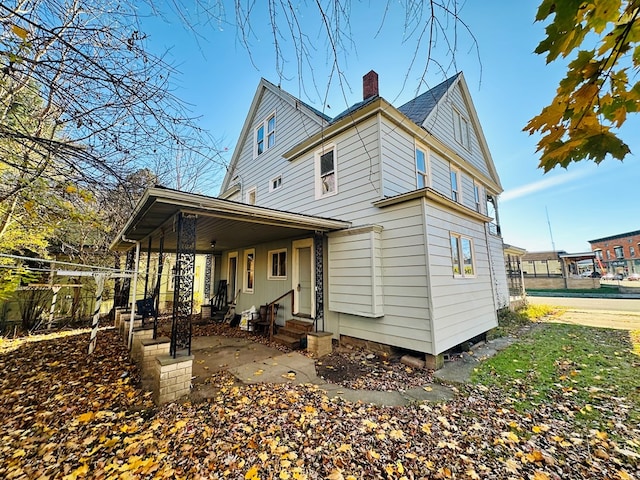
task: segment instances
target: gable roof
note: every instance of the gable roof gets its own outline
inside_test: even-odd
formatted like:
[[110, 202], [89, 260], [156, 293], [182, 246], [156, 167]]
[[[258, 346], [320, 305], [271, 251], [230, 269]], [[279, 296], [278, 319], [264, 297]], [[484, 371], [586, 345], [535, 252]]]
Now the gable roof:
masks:
[[418, 125], [422, 126], [426, 119], [448, 90], [461, 74], [460, 72], [444, 81], [438, 85], [406, 103], [398, 108], [398, 110]]
[[290, 94], [284, 90], [265, 79], [261, 78], [255, 93], [240, 134], [224, 179], [222, 183], [220, 194], [229, 188], [232, 176], [239, 159], [241, 152], [241, 143], [247, 136], [251, 130], [252, 125], [258, 108], [265, 91], [269, 91], [288, 103], [303, 112], [311, 119], [321, 125], [329, 123], [330, 117]]

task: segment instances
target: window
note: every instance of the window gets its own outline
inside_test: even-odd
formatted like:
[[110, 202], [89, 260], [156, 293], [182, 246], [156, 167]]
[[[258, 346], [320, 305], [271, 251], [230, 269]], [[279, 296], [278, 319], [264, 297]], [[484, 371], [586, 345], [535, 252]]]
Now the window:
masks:
[[474, 182], [474, 194], [475, 208], [477, 212], [481, 212], [481, 200], [482, 196], [481, 189], [482, 187], [478, 184]]
[[271, 192], [281, 188], [282, 184], [282, 178], [281, 176], [277, 176], [270, 181], [269, 187], [269, 191]]
[[635, 248], [632, 246], [629, 247], [630, 253], [630, 257], [635, 257]]
[[454, 133], [454, 137], [457, 142], [461, 145], [467, 149], [470, 149], [469, 122], [458, 110], [454, 109], [453, 111]]
[[315, 167], [316, 171], [316, 199], [326, 196], [337, 194], [337, 181], [336, 158], [336, 151], [335, 146], [327, 146], [316, 153]]
[[275, 144], [275, 134], [276, 118], [275, 113], [273, 113], [257, 126], [255, 130], [254, 158], [260, 155], [266, 150], [274, 146]]
[[450, 239], [451, 244], [452, 264], [453, 272], [454, 276], [470, 277], [475, 275], [475, 270], [473, 258], [473, 244], [471, 239], [457, 234], [451, 234]]
[[287, 275], [287, 249], [268, 251], [269, 259], [269, 271], [268, 279], [286, 279]]
[[453, 201], [459, 202], [461, 201], [460, 190], [460, 176], [459, 171], [455, 169], [451, 169], [450, 173], [451, 183], [451, 197]]
[[256, 204], [257, 196], [257, 187], [252, 187], [246, 192], [245, 199], [245, 203], [249, 204], [250, 205], [254, 205]]
[[611, 253], [608, 249], [606, 252], [607, 261], [608, 260], [612, 259], [611, 258]]
[[617, 259], [622, 259], [624, 258], [624, 254], [623, 247], [621, 246], [614, 246], [614, 250], [615, 256]]
[[266, 123], [267, 125], [267, 148], [272, 148], [275, 144], [275, 113], [268, 118], [268, 119]]
[[247, 293], [253, 293], [254, 289], [255, 271], [255, 249], [245, 250], [245, 287], [244, 291]]
[[416, 148], [416, 169], [417, 187], [418, 189], [423, 188], [428, 186], [428, 174], [427, 167], [428, 163], [426, 150], [420, 148]]
[[594, 252], [597, 259], [602, 260], [603, 258], [602, 250], [598, 250], [600, 249], [594, 251]]

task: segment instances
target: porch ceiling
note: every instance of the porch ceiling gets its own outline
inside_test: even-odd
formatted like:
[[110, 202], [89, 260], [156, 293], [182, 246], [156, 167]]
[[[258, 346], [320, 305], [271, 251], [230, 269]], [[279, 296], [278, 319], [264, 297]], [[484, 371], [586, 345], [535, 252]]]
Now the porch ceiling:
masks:
[[164, 234], [164, 251], [175, 251], [177, 244], [177, 213], [182, 212], [197, 215], [196, 230], [196, 253], [214, 253], [210, 245], [215, 239], [215, 251], [234, 249], [282, 239], [300, 237], [315, 231], [326, 232], [350, 227], [350, 222], [287, 212], [234, 202], [227, 200], [168, 189], [155, 187], [147, 190], [135, 209], [130, 219], [111, 245], [111, 251], [125, 251], [131, 249], [134, 245], [125, 239], [141, 242], [141, 250], [146, 251], [150, 237], [152, 251], [159, 251], [160, 239]]

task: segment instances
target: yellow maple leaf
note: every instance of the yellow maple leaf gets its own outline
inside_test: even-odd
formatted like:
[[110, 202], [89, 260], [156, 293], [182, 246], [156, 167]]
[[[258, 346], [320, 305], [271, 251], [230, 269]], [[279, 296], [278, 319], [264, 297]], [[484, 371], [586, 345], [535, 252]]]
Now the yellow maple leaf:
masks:
[[85, 477], [89, 470], [89, 466], [86, 464], [84, 464], [79, 467], [69, 474], [63, 477], [63, 480], [75, 480], [80, 476]]
[[26, 39], [28, 35], [28, 30], [16, 25], [12, 25], [11, 28], [14, 34], [16, 35], [23, 40], [27, 40]]
[[398, 429], [394, 429], [389, 432], [390, 439], [391, 438], [395, 440], [400, 440], [404, 439], [404, 433], [403, 431]]
[[374, 459], [376, 459], [376, 460], [380, 458], [380, 454], [379, 454], [373, 450], [368, 450], [367, 452], [367, 456], [370, 461]]
[[94, 418], [95, 415], [94, 412], [87, 412], [78, 416], [78, 421], [82, 423], [86, 423], [90, 421]]
[[425, 423], [427, 424], [422, 424], [421, 428], [422, 432], [429, 434], [431, 434], [431, 423]]
[[282, 480], [288, 480], [290, 477], [289, 471], [283, 470], [279, 472], [279, 478]]
[[620, 480], [632, 480], [633, 477], [625, 471], [623, 470], [619, 470], [616, 472]]
[[352, 449], [351, 445], [349, 444], [341, 444], [340, 447], [338, 447], [337, 451], [342, 453], [343, 452], [351, 451]]

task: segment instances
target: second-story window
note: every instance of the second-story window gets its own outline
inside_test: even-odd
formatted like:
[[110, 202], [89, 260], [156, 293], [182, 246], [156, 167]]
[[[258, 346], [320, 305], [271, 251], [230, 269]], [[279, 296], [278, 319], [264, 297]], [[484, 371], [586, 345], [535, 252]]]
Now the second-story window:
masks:
[[316, 185], [316, 198], [319, 198], [336, 194], [338, 190], [337, 170], [336, 161], [336, 146], [330, 145], [315, 153]]
[[423, 188], [428, 186], [428, 163], [426, 150], [421, 148], [416, 148], [415, 156], [416, 166], [417, 189]]
[[474, 182], [474, 196], [475, 208], [477, 212], [481, 212], [481, 208], [482, 202], [481, 203], [482, 194], [482, 190], [481, 192], [482, 187], [478, 184]]
[[275, 145], [276, 137], [275, 138], [276, 118], [275, 113], [270, 115], [256, 127], [254, 137], [255, 135], [254, 150], [254, 157], [257, 157], [267, 150]]
[[624, 254], [623, 247], [621, 246], [614, 246], [614, 250], [615, 256], [617, 259], [621, 259], [624, 258]]
[[457, 202], [461, 202], [460, 187], [460, 172], [456, 169], [451, 169], [450, 173], [451, 183], [451, 199]]
[[635, 257], [635, 248], [632, 246], [629, 247], [630, 252], [630, 256], [633, 257]]

